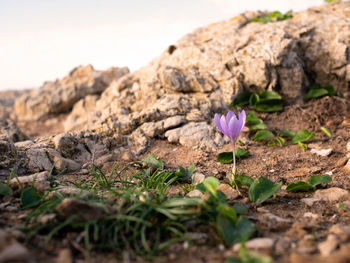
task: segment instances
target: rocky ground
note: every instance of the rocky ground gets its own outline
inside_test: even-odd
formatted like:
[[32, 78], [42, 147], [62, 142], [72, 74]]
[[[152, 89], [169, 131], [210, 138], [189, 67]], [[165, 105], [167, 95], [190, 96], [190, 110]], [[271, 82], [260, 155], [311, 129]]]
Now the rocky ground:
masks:
[[[250, 202], [245, 191], [240, 194], [233, 188], [223, 189], [231, 204], [240, 203], [248, 207], [247, 216], [259, 229], [246, 244], [247, 249], [268, 255], [276, 262], [349, 262], [350, 234], [350, 79], [350, 2], [342, 2], [313, 8], [296, 14], [287, 20], [271, 23], [253, 23], [252, 19], [266, 14], [261, 12], [248, 12], [229, 20], [197, 29], [172, 45], [148, 65], [131, 74], [127, 68], [115, 67], [99, 72], [89, 65], [75, 68], [63, 79], [45, 83], [40, 89], [1, 93], [0, 109], [0, 181], [5, 182], [12, 170], [26, 187], [30, 186], [35, 174], [40, 172], [33, 185], [39, 192], [52, 191], [52, 182], [79, 182], [92, 176], [88, 169], [91, 164], [98, 165], [108, 174], [116, 161], [121, 167], [153, 153], [163, 160], [166, 168], [176, 170], [179, 166], [188, 167], [193, 163], [196, 171], [192, 179], [193, 185], [212, 175], [224, 182], [231, 168], [230, 164], [221, 164], [216, 161], [216, 154], [231, 150], [227, 140], [217, 129], [213, 121], [214, 112], [224, 113], [238, 93], [244, 91], [258, 92], [276, 90], [285, 98], [283, 111], [271, 113], [256, 112], [271, 131], [286, 129], [296, 131], [303, 129], [316, 133], [316, 137], [308, 141], [308, 149], [304, 150], [288, 141], [284, 146], [271, 146], [253, 140], [254, 133], [246, 128], [240, 137], [241, 147], [250, 151], [249, 157], [238, 161], [238, 171], [254, 177], [265, 176], [275, 182], [285, 183], [275, 198], [271, 198], [260, 205]], [[88, 262], [142, 262], [145, 258], [131, 254], [130, 258], [119, 251], [87, 252], [82, 240], [68, 232], [55, 236], [48, 244], [43, 245], [46, 233], [36, 234], [29, 243], [21, 230], [31, 209], [24, 209], [20, 201], [20, 188], [17, 181], [12, 179], [13, 196], [0, 197], [0, 262]], [[182, 243], [173, 245], [161, 253], [154, 261], [189, 262], [225, 262], [226, 258], [237, 255], [238, 247], [225, 245], [209, 227], [196, 231], [202, 237], [185, 249]], [[286, 185], [298, 180], [305, 180], [313, 174], [326, 174], [332, 177], [332, 182], [321, 185], [317, 191], [294, 193], [286, 192]], [[340, 96], [327, 96], [307, 101], [303, 99], [307, 87], [313, 84], [323, 85], [330, 82]], [[170, 191], [181, 196], [194, 194], [191, 190], [176, 184]], [[333, 134], [329, 137], [320, 131], [320, 127], [327, 127]], [[74, 191], [70, 188], [67, 196], [74, 196]], [[254, 109], [250, 106], [244, 106], [247, 112]], [[55, 171], [50, 172], [55, 163]]]

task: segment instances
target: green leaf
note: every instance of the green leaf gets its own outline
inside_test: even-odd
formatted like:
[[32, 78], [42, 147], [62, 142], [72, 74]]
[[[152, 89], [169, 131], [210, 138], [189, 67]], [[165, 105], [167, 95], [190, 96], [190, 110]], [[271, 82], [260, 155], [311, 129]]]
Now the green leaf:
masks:
[[217, 162], [224, 164], [232, 163], [233, 161], [233, 153], [231, 152], [223, 152], [221, 153], [220, 153], [216, 156]]
[[235, 227], [237, 219], [237, 216], [233, 208], [227, 205], [218, 205], [217, 209], [219, 213], [216, 219], [216, 226], [219, 233], [221, 237], [222, 237], [226, 244], [231, 245], [233, 245], [235, 237], [234, 234]]
[[268, 141], [267, 145], [270, 146], [275, 146], [276, 144], [277, 143], [273, 140], [269, 140], [271, 141]]
[[296, 143], [301, 147], [301, 149], [304, 151], [306, 151], [308, 147], [307, 145], [299, 141], [299, 142]]
[[324, 175], [318, 174], [320, 175], [313, 175], [308, 178], [308, 182], [312, 187], [316, 187], [318, 185], [323, 183], [327, 183], [332, 181], [332, 178], [330, 176]]
[[236, 214], [240, 214], [247, 213], [248, 211], [248, 210], [247, 206], [244, 205], [240, 203], [235, 203], [233, 206], [234, 211], [235, 209]]
[[292, 139], [292, 143], [295, 144], [299, 142], [303, 142], [308, 140], [316, 136], [315, 135], [314, 133], [310, 133], [310, 132], [304, 129], [303, 130], [299, 130]]
[[267, 129], [267, 125], [263, 123], [257, 123], [259, 124], [252, 125], [250, 128], [250, 130], [254, 131], [255, 130], [262, 130]]
[[[250, 154], [248, 150], [238, 147], [235, 150], [235, 154], [236, 158], [240, 159], [246, 157], [250, 155], [248, 154]], [[232, 157], [232, 154], [231, 155]]]
[[332, 133], [331, 132], [328, 128], [324, 127], [320, 127], [320, 130], [325, 133], [328, 137], [332, 137]]
[[254, 141], [258, 141], [269, 140], [274, 138], [274, 136], [272, 132], [267, 130], [260, 130], [254, 135], [253, 139]]
[[283, 104], [282, 100], [261, 100], [255, 104], [255, 109], [262, 112], [273, 112], [282, 111], [283, 109]]
[[35, 206], [39, 203], [41, 199], [40, 195], [39, 195], [34, 187], [29, 187], [31, 188], [24, 189], [21, 195], [21, 202], [24, 207], [31, 207]]
[[252, 125], [256, 124], [263, 123], [263, 121], [261, 119], [257, 118], [254, 111], [249, 112], [246, 116], [246, 124], [248, 125]]
[[305, 192], [309, 191], [313, 189], [308, 183], [301, 181], [297, 181], [288, 185], [286, 189], [287, 192], [292, 192], [305, 191]]
[[282, 100], [282, 97], [277, 92], [273, 91], [264, 91], [260, 93], [259, 94], [260, 100]]
[[234, 100], [230, 105], [231, 108], [238, 107], [236, 106], [241, 107], [249, 104], [249, 99], [252, 93], [248, 91], [246, 91], [237, 95], [237, 96]]
[[[223, 164], [233, 163], [233, 153], [231, 152], [221, 152], [223, 153], [219, 153], [216, 157], [217, 161]], [[250, 154], [248, 150], [238, 147], [235, 150], [235, 154], [236, 158], [240, 159], [246, 157]]]
[[237, 221], [237, 216], [235, 210], [230, 206], [226, 204], [219, 204], [216, 209], [218, 210], [220, 216], [221, 215], [227, 217], [231, 222], [235, 224]]
[[277, 136], [279, 137], [276, 137], [276, 139], [279, 143], [281, 147], [282, 146], [285, 144], [285, 139], [281, 137]]
[[247, 176], [243, 174], [239, 174], [239, 175], [235, 177], [235, 181], [234, 181], [237, 186], [241, 188], [241, 187], [245, 187], [249, 188], [254, 181], [254, 179], [249, 176]]
[[219, 184], [219, 180], [216, 178], [212, 176], [208, 177], [201, 183], [209, 193], [216, 197], [217, 195], [217, 190], [216, 190]]
[[188, 169], [181, 167], [183, 166], [179, 166], [179, 168], [177, 172], [176, 173], [177, 177], [178, 175], [180, 179], [186, 179], [191, 178], [191, 177], [194, 172], [195, 167], [193, 163], [189, 168], [186, 168]]
[[249, 252], [245, 247], [246, 246], [241, 246], [239, 253], [239, 259], [241, 263], [273, 263], [272, 259], [270, 257], [261, 255], [257, 253], [253, 252]]
[[333, 96], [337, 95], [337, 92], [336, 92], [331, 84], [328, 83], [324, 85], [320, 88], [326, 89], [328, 93], [329, 96]]
[[13, 192], [11, 188], [6, 184], [0, 183], [0, 196], [12, 196]]
[[280, 136], [292, 138], [295, 136], [295, 132], [292, 132], [294, 131], [287, 129], [283, 129], [285, 130], [280, 130], [279, 132]]
[[258, 94], [253, 93], [253, 95], [252, 93], [249, 99], [249, 104], [250, 106], [254, 106], [260, 99]]
[[314, 88], [310, 89], [304, 97], [307, 101], [308, 100], [321, 97], [326, 95], [328, 94], [328, 90], [327, 89], [319, 88], [317, 89]]
[[240, 243], [248, 241], [249, 239], [255, 231], [256, 229], [254, 224], [245, 217], [244, 216], [240, 216], [232, 233], [233, 237], [234, 235], [233, 242], [234, 243]]
[[164, 169], [164, 164], [162, 160], [157, 158], [157, 156], [155, 155], [149, 155], [147, 156], [141, 160], [141, 161], [145, 163], [149, 166], [153, 167], [157, 169], [161, 169], [160, 170]]
[[283, 183], [276, 184], [265, 177], [260, 177], [255, 180], [254, 181], [250, 187], [248, 193], [249, 197], [252, 202], [261, 203], [265, 201], [270, 197], [277, 191], [282, 187]]

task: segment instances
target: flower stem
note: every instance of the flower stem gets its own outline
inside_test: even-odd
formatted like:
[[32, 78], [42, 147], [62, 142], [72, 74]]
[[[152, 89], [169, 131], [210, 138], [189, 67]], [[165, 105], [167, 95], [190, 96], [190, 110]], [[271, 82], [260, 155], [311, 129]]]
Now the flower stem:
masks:
[[236, 165], [235, 150], [235, 143], [236, 142], [232, 141], [231, 142], [233, 153], [233, 160], [232, 175], [232, 182], [233, 184], [235, 180], [236, 170]]

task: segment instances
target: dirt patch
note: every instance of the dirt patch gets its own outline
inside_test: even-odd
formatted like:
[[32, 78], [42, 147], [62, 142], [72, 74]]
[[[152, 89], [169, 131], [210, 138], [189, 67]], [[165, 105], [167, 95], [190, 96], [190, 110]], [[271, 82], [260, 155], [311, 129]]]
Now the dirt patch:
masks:
[[[245, 143], [242, 147], [249, 150], [251, 156], [238, 161], [238, 171], [254, 177], [265, 176], [273, 181], [288, 184], [297, 180], [305, 180], [313, 174], [329, 174], [332, 178], [331, 182], [320, 187], [322, 189], [336, 187], [350, 191], [349, 175], [343, 168], [344, 163], [339, 160], [346, 158], [346, 145], [350, 138], [350, 105], [349, 98], [331, 97], [325, 97], [299, 106], [286, 106], [283, 112], [268, 114], [257, 113], [258, 117], [263, 119], [270, 129], [290, 129], [296, 131], [300, 129], [307, 129], [318, 134], [310, 146], [322, 149], [332, 149], [331, 154], [324, 157], [311, 153], [310, 149], [304, 151], [297, 145], [292, 145], [289, 141], [283, 146], [268, 146], [264, 143], [253, 142], [250, 132], [243, 133], [242, 139]], [[318, 201], [311, 205], [307, 205], [302, 198], [313, 198], [313, 192], [303, 193], [287, 193], [284, 186], [277, 194], [277, 198], [272, 198], [260, 205], [249, 202], [246, 191], [242, 191], [244, 195], [233, 202], [245, 204], [248, 208], [247, 217], [256, 224], [259, 230], [255, 237], [266, 237], [273, 240], [273, 246], [263, 253], [270, 255], [277, 262], [294, 262], [295, 254], [316, 257], [320, 257], [319, 245], [326, 240], [335, 225], [348, 226], [350, 222], [350, 209], [339, 209], [338, 205], [341, 201], [332, 202], [324, 201]], [[206, 177], [214, 176], [221, 180], [227, 180], [225, 176], [231, 172], [231, 165], [220, 164], [216, 160], [216, 154], [223, 151], [231, 151], [229, 144], [217, 152], [207, 152], [199, 151], [179, 145], [171, 144], [164, 140], [153, 140], [150, 150], [138, 159], [150, 154], [155, 154], [163, 160], [166, 168], [176, 169], [180, 166], [187, 167], [194, 163], [197, 172], [203, 173]], [[184, 249], [184, 243], [175, 244], [161, 254], [155, 262], [225, 262], [227, 256], [235, 255], [234, 248], [222, 246], [215, 240], [209, 238], [203, 243], [198, 242], [191, 244], [188, 249]], [[38, 262], [46, 262], [53, 261], [64, 248], [70, 248], [71, 256], [77, 262], [86, 262], [88, 257], [84, 248], [77, 242], [79, 235], [68, 234], [59, 238], [55, 238], [46, 246], [41, 246], [44, 235], [38, 235], [27, 245], [33, 258]], [[29, 211], [17, 210], [21, 206], [17, 197], [2, 198], [0, 227], [6, 229], [12, 229], [23, 226], [25, 217]], [[111, 252], [92, 252], [91, 256], [92, 262], [123, 262], [125, 256]], [[45, 135], [60, 130], [58, 119], [55, 123], [37, 124], [41, 129], [29, 129], [27, 124], [22, 126], [33, 136]], [[88, 179], [88, 171], [62, 176], [66, 180], [76, 181]], [[349, 243], [350, 234], [336, 246], [334, 254], [339, 252], [338, 247]], [[332, 137], [328, 137], [319, 130], [321, 126], [327, 127], [332, 133]], [[132, 255], [131, 262], [143, 262], [142, 257]], [[105, 164], [103, 168], [107, 172], [111, 170], [112, 162]], [[118, 158], [114, 161], [120, 161], [120, 168], [129, 162]], [[22, 235], [18, 239], [23, 242], [26, 237]], [[324, 263], [328, 260], [328, 256], [323, 255]], [[211, 230], [207, 229], [202, 230], [210, 235]]]

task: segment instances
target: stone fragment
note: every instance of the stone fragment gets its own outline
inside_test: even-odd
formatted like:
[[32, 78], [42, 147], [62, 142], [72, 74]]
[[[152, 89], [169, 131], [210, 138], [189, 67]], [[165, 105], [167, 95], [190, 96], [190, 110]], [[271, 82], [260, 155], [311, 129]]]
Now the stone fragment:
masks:
[[72, 253], [70, 249], [68, 248], [67, 248], [60, 250], [60, 251], [57, 258], [56, 257], [55, 263], [73, 263]]
[[310, 152], [318, 155], [324, 157], [328, 156], [332, 153], [332, 149], [330, 148], [328, 149], [311, 149], [311, 151]]
[[13, 241], [2, 249], [1, 251], [0, 249], [0, 263], [15, 262], [26, 262], [29, 258], [30, 254], [27, 248], [15, 241]]
[[333, 202], [340, 202], [346, 200], [350, 200], [350, 194], [347, 190], [336, 187], [331, 187], [333, 188], [317, 190], [314, 194], [313, 197], [324, 201]]
[[349, 152], [350, 152], [350, 141], [348, 141], [346, 145], [346, 151]]
[[335, 251], [339, 244], [339, 241], [335, 235], [331, 234], [330, 233], [327, 237], [327, 239], [319, 244], [318, 245], [318, 249], [320, 252], [322, 256], [328, 256], [334, 251]]
[[303, 216], [303, 217], [310, 218], [315, 220], [319, 218], [320, 217], [316, 214], [309, 212], [305, 212]]
[[37, 120], [42, 118], [46, 118], [51, 115], [66, 112], [72, 108], [74, 104], [87, 95], [92, 94], [99, 94], [103, 92], [112, 81], [130, 72], [127, 68], [111, 68], [105, 71], [97, 71], [90, 65], [78, 67], [72, 70], [67, 76], [60, 80], [56, 80], [55, 82], [46, 82], [43, 86], [38, 89], [33, 89], [16, 100], [14, 107], [17, 117], [22, 120]]
[[307, 205], [307, 206], [312, 207], [315, 202], [320, 201], [320, 199], [314, 198], [303, 198], [299, 200]]
[[217, 187], [217, 191], [219, 191], [223, 192], [229, 201], [231, 201], [237, 199], [240, 195], [240, 194], [236, 189], [231, 186], [227, 184], [221, 184]]
[[90, 204], [84, 201], [72, 198], [65, 198], [56, 208], [58, 214], [64, 218], [67, 218], [73, 215], [77, 215], [78, 216], [78, 220], [87, 220], [85, 221], [93, 220], [97, 220], [101, 219], [105, 216], [106, 212], [106, 208], [102, 206], [95, 204]]
[[347, 164], [348, 158], [346, 157], [342, 157], [344, 158], [340, 158], [336, 163], [337, 167], [340, 167], [345, 166], [346, 162]]
[[0, 117], [0, 135], [5, 135], [7, 139], [14, 143], [26, 140], [28, 139], [28, 136], [23, 133], [17, 126], [14, 121], [13, 121], [10, 119], [5, 119]]
[[15, 178], [12, 178], [10, 182], [10, 186], [15, 192], [19, 192], [21, 189], [20, 185], [24, 186], [23, 187], [23, 188], [27, 188], [31, 186], [32, 185], [34, 180], [35, 180], [34, 185], [35, 189], [40, 192], [44, 192], [44, 191], [49, 189], [50, 187], [50, 183], [48, 180], [49, 172], [45, 171], [35, 174], [34, 174], [27, 176], [23, 176]]
[[15, 147], [20, 150], [22, 150], [22, 151], [27, 149], [33, 146], [34, 144], [34, 142], [30, 140], [24, 140], [26, 141], [22, 141], [14, 143]]
[[46, 198], [48, 199], [53, 197], [57, 193], [59, 193], [61, 195], [70, 197], [75, 196], [84, 197], [88, 197], [92, 196], [92, 193], [82, 189], [69, 186], [64, 186], [59, 188], [54, 190], [55, 191], [50, 191]]
[[52, 149], [47, 149], [47, 151], [53, 163], [55, 163], [55, 168], [60, 171], [66, 170], [64, 171], [69, 172], [71, 172], [79, 170], [81, 167], [82, 166], [78, 163], [72, 160], [62, 157], [59, 152], [56, 151]]
[[56, 214], [47, 214], [40, 217], [40, 222], [42, 225], [46, 225], [45, 224], [53, 222], [56, 218]]
[[28, 159], [28, 168], [31, 172], [42, 171], [48, 171], [51, 169], [52, 165], [51, 161], [49, 159], [45, 150], [40, 148], [30, 148], [26, 151], [26, 155]]
[[195, 172], [192, 176], [192, 183], [195, 185], [197, 185], [201, 183], [205, 180], [205, 175], [199, 172]]
[[331, 226], [330, 230], [329, 228], [329, 233], [334, 234], [339, 238], [341, 242], [345, 242], [350, 239], [350, 226], [348, 225], [334, 224], [336, 225]]
[[[250, 240], [245, 243], [245, 247], [249, 250], [260, 250], [268, 252], [272, 251], [275, 241], [274, 239], [268, 238], [255, 238]], [[241, 247], [241, 244], [235, 244], [233, 247], [233, 251], [236, 252], [238, 252]]]
[[194, 190], [193, 190], [186, 194], [188, 195], [185, 196], [192, 197], [202, 197], [203, 195], [201, 191], [196, 189]]
[[267, 212], [269, 213], [265, 213], [261, 216], [267, 220], [279, 223], [290, 223], [291, 221], [291, 220], [280, 217], [274, 214]]
[[346, 163], [344, 167], [343, 168], [345, 172], [349, 175], [350, 175], [350, 158]]
[[204, 122], [195, 123], [191, 122], [181, 127], [169, 130], [165, 133], [165, 137], [167, 138], [169, 142], [174, 143], [179, 143], [182, 145], [198, 149], [206, 150], [210, 151], [214, 151], [223, 146], [224, 145], [217, 145], [213, 140], [214, 136], [214, 132], [213, 127]]

